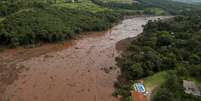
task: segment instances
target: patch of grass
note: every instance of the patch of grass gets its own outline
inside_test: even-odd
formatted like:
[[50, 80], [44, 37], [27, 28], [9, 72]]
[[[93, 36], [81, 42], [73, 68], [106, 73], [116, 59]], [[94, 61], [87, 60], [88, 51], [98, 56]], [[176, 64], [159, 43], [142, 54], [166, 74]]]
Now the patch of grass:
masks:
[[135, 0], [103, 0], [101, 1], [105, 3], [112, 2], [121, 3], [125, 3], [129, 4], [135, 2]]
[[92, 12], [96, 13], [94, 12], [99, 12], [107, 10], [111, 10], [110, 9], [102, 7], [91, 2], [91, 0], [83, 0], [77, 3], [66, 3], [62, 0], [57, 1], [57, 4], [54, 4], [54, 6], [63, 7], [71, 9], [84, 10]]
[[159, 86], [165, 82], [166, 81], [166, 77], [168, 74], [168, 72], [166, 71], [162, 71], [164, 72], [160, 72], [148, 77], [144, 79], [144, 83], [146, 88], [152, 88], [158, 86]]
[[0, 22], [4, 20], [5, 18], [4, 17], [0, 17]]
[[159, 15], [163, 15], [167, 14], [167, 12], [160, 8], [147, 8], [147, 10], [146, 8], [144, 12], [147, 14]]

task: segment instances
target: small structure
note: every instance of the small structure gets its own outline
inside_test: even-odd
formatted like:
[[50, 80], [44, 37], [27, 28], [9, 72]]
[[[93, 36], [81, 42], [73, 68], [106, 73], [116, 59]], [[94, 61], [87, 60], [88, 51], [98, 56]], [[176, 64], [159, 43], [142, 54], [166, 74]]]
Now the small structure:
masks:
[[140, 82], [139, 80], [139, 82], [132, 85], [133, 91], [131, 91], [131, 93], [133, 101], [147, 101], [146, 98], [146, 93], [147, 93], [144, 86], [142, 79]]
[[185, 89], [184, 93], [185, 92], [187, 94], [191, 94], [197, 96], [201, 96], [199, 88], [197, 87], [195, 83], [191, 81], [183, 80], [183, 86]]
[[146, 93], [144, 92], [146, 91], [144, 85], [141, 83], [137, 83], [133, 85], [136, 92], [142, 93]]

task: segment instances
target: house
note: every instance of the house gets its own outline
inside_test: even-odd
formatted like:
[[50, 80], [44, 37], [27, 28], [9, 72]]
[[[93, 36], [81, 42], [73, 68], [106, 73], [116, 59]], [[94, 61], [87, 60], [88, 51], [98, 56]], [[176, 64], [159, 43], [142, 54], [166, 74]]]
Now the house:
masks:
[[197, 96], [201, 96], [199, 88], [197, 87], [195, 83], [191, 81], [183, 80], [183, 86], [185, 90], [184, 92], [187, 94], [191, 94]]

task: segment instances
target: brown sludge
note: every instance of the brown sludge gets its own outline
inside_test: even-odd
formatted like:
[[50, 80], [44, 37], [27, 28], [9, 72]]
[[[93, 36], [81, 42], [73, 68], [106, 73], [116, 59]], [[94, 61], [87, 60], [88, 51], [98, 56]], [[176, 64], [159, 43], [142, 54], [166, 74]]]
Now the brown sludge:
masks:
[[114, 90], [113, 85], [119, 73], [119, 71], [116, 67], [115, 57], [119, 55], [119, 53], [116, 49], [116, 45], [119, 41], [130, 37], [134, 37], [141, 33], [143, 29], [141, 26], [145, 24], [149, 19], [156, 19], [159, 17], [150, 17], [146, 19], [143, 17], [135, 17], [137, 18], [127, 19], [122, 22], [106, 32], [93, 32], [89, 34], [85, 35], [78, 39], [70, 42], [69, 41], [62, 44], [50, 44], [41, 46], [36, 48], [26, 49], [19, 48], [17, 49], [10, 49], [0, 53], [0, 97], [1, 101], [8, 99], [11, 101], [117, 101], [119, 100], [111, 95]]

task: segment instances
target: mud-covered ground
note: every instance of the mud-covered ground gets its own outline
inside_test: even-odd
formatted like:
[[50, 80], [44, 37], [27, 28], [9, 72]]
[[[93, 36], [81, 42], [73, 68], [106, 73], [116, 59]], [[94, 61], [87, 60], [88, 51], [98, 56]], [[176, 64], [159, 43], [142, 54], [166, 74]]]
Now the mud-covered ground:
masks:
[[[136, 36], [141, 33], [143, 29], [142, 26], [149, 20], [158, 19], [159, 17], [138, 17], [124, 20], [119, 24], [115, 26], [111, 29], [105, 32], [96, 32], [86, 33], [79, 38], [74, 40], [65, 42], [62, 44], [48, 44], [35, 48], [23, 49], [25, 48], [9, 49], [5, 50], [4, 52], [0, 52], [0, 101], [65, 101], [117, 101], [119, 100], [111, 95], [114, 90], [113, 86], [120, 72], [116, 66], [115, 57], [119, 56], [119, 51], [117, 49], [121, 50], [121, 49], [126, 47], [126, 45], [130, 42], [122, 41], [121, 40]], [[164, 16], [159, 18], [165, 18]]]

